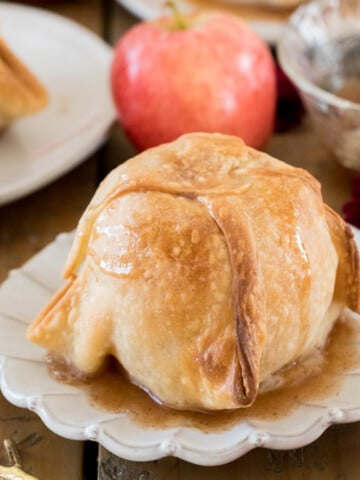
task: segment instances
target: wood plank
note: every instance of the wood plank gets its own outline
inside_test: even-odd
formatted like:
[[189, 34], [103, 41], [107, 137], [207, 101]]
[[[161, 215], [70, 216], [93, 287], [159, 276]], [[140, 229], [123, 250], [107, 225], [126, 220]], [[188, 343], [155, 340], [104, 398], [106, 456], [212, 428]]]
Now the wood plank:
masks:
[[96, 184], [96, 168], [95, 157], [68, 175], [39, 191], [16, 202], [0, 207], [0, 223], [1, 227], [0, 234], [0, 281], [4, 280], [9, 270], [18, 267], [56, 237], [59, 232], [74, 230], [80, 216], [93, 194]]
[[167, 458], [152, 462], [130, 462], [118, 458], [103, 449], [100, 450], [99, 480], [111, 480], [119, 478], [126, 480], [134, 478], [149, 480], [231, 480], [304, 480], [352, 480], [360, 478], [360, 461], [358, 455], [360, 444], [360, 423], [332, 427], [318, 440], [308, 447], [287, 451], [279, 451], [263, 449], [253, 450], [238, 460], [222, 466], [214, 467], [206, 467], [196, 466], [175, 458]]
[[47, 9], [54, 12], [67, 17], [75, 21], [88, 28], [100, 36], [103, 36], [103, 9], [101, 0], [79, 0], [75, 1], [71, 1], [55, 2], [53, 5], [47, 6]]
[[[24, 470], [29, 473], [40, 479], [55, 480], [78, 480], [82, 479], [82, 443], [63, 439], [48, 430], [35, 414], [11, 405], [1, 397], [0, 400], [0, 434], [1, 442], [6, 438], [12, 438], [18, 445], [19, 451], [22, 461]], [[7, 460], [4, 454], [4, 450], [0, 449], [0, 463], [5, 465]]]
[[[117, 121], [111, 130], [108, 141], [103, 150], [100, 164], [99, 181], [114, 168], [136, 154], [136, 150], [128, 139], [120, 124]], [[104, 18], [104, 37], [108, 43], [114, 46], [124, 33], [132, 26], [136, 24], [138, 20], [119, 5], [116, 1], [110, 0], [103, 0]]]
[[134, 25], [139, 22], [139, 20], [119, 5], [116, 1], [110, 0], [104, 0], [105, 18], [106, 19], [104, 27], [105, 28], [104, 35], [108, 42], [114, 45], [125, 32]]
[[335, 159], [320, 142], [312, 127], [310, 119], [306, 118], [301, 126], [285, 134], [278, 134], [271, 137], [265, 150], [270, 154], [281, 160], [297, 167], [306, 169], [320, 181], [324, 200], [327, 203], [334, 209], [340, 213], [341, 207], [351, 196], [351, 185], [354, 174], [339, 164]]

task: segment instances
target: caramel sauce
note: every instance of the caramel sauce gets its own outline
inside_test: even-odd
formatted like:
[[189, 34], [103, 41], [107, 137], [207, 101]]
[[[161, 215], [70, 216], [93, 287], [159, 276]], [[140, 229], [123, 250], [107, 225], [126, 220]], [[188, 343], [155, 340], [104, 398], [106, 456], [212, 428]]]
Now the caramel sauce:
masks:
[[[50, 374], [56, 379], [63, 382], [78, 386], [86, 391], [93, 406], [113, 413], [127, 413], [135, 423], [147, 428], [169, 428], [179, 426], [190, 426], [206, 432], [222, 431], [250, 418], [273, 420], [285, 416], [291, 412], [300, 404], [305, 402], [309, 403], [334, 395], [340, 390], [345, 373], [360, 365], [360, 323], [351, 317], [347, 315], [336, 323], [330, 336], [324, 352], [321, 356], [322, 361], [320, 367], [312, 371], [312, 375], [303, 380], [306, 367], [306, 363], [301, 362], [285, 369], [285, 386], [277, 390], [259, 395], [256, 401], [251, 407], [232, 411], [210, 414], [195, 412], [178, 411], [162, 406], [151, 399], [149, 395], [139, 388], [129, 382], [114, 359], [110, 359], [103, 371], [99, 374], [91, 378], [84, 376], [67, 366], [65, 362], [54, 356], [48, 356], [48, 365]], [[299, 385], [299, 378], [303, 381]]]

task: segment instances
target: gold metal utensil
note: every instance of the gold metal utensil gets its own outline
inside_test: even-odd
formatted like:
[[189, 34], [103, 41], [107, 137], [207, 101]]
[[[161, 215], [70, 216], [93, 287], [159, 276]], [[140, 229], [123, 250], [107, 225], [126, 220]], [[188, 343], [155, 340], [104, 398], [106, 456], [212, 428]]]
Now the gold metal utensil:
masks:
[[0, 480], [40, 480], [35, 477], [27, 473], [22, 470], [22, 464], [20, 456], [18, 450], [14, 441], [10, 439], [5, 439], [3, 443], [8, 458], [9, 466], [0, 465]]

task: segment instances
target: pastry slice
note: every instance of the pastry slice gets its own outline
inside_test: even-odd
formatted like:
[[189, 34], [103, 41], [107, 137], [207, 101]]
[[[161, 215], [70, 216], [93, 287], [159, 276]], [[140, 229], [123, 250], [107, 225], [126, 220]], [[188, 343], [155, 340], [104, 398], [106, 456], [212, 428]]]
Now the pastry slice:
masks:
[[37, 79], [14, 53], [10, 49], [4, 40], [0, 36], [0, 129], [4, 128], [17, 118], [37, 112], [43, 109], [48, 104], [48, 97], [46, 89], [40, 83]]

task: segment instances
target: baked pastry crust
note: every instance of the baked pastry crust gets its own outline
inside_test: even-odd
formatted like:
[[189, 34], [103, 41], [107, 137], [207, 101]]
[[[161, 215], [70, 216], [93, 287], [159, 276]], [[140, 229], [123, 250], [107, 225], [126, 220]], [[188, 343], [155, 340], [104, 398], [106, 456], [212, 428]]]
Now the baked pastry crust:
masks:
[[0, 129], [5, 127], [17, 118], [30, 114], [38, 112], [46, 106], [48, 102], [48, 97], [46, 89], [41, 85], [37, 79], [10, 49], [4, 40], [0, 36]]
[[359, 312], [359, 278], [358, 255], [350, 230], [338, 215], [323, 203], [319, 184], [308, 172], [293, 167], [246, 146], [239, 138], [216, 134], [188, 134], [172, 143], [148, 150], [118, 167], [103, 181], [82, 217], [64, 272], [67, 283], [28, 329], [29, 338], [52, 352], [62, 355], [78, 369], [90, 374], [100, 369], [107, 355], [114, 355], [132, 380], [164, 404], [179, 409], [206, 410], [231, 409], [250, 405], [256, 397], [260, 384], [281, 368], [323, 346], [336, 319], [345, 305]]

